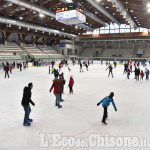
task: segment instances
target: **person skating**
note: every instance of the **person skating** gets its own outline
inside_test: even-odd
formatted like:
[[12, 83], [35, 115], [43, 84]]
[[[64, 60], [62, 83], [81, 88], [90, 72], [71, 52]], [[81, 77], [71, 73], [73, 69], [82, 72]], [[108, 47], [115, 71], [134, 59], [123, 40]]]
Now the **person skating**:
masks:
[[62, 106], [60, 104], [60, 86], [63, 80], [64, 79], [60, 77], [60, 79], [55, 78], [53, 81], [53, 83], [51, 87], [49, 93], [50, 91], [50, 94], [54, 87], [54, 94], [56, 98], [56, 104], [55, 102], [56, 107], [61, 108]]
[[114, 68], [118, 67], [117, 66], [117, 62], [115, 60], [114, 62]]
[[87, 70], [88, 72], [89, 70], [88, 69], [88, 65], [86, 61], [85, 66]]
[[9, 67], [10, 71], [11, 74], [12, 72], [12, 70], [13, 68], [11, 64]]
[[109, 77], [111, 73], [112, 77], [113, 78], [114, 78], [113, 75], [113, 71], [112, 73], [113, 68], [110, 64], [109, 67], [105, 70], [109, 69], [109, 72], [108, 77]]
[[104, 113], [103, 116], [102, 123], [107, 124], [106, 121], [107, 117], [108, 119], [108, 114], [107, 109], [110, 103], [112, 103], [112, 104], [116, 112], [117, 110], [117, 109], [113, 99], [114, 95], [114, 94], [112, 91], [109, 96], [107, 96], [98, 103], [97, 105], [98, 107], [101, 103], [104, 109]]
[[124, 73], [122, 74], [126, 74], [128, 69], [128, 65], [129, 66], [126, 62], [124, 65]]
[[146, 73], [145, 71], [146, 76], [146, 80], [149, 80], [149, 70], [147, 69]]
[[20, 71], [22, 71], [22, 63], [20, 63], [19, 68], [20, 66]]
[[130, 74], [131, 72], [129, 68], [127, 70], [127, 79], [130, 79]]
[[50, 65], [49, 68], [49, 75], [50, 73], [51, 69], [50, 71]]
[[10, 66], [6, 65], [4, 67], [5, 75], [5, 79], [6, 77], [7, 75], [9, 79], [9, 67]]
[[57, 78], [58, 78], [59, 74], [58, 68], [57, 71], [54, 67], [54, 77]]
[[62, 67], [61, 62], [59, 65], [59, 73]]
[[140, 80], [143, 80], [144, 74], [143, 70], [141, 70], [140, 76], [141, 76]]
[[31, 124], [29, 123], [34, 121], [33, 120], [29, 118], [29, 116], [31, 112], [30, 104], [28, 103], [31, 103], [34, 107], [35, 105], [35, 104], [31, 99], [31, 91], [33, 87], [33, 84], [31, 83], [29, 83], [27, 88], [26, 86], [23, 91], [23, 95], [22, 102], [21, 103], [24, 109], [25, 113], [23, 125], [26, 126], [30, 126]]
[[138, 80], [139, 82], [140, 72], [140, 68], [137, 69], [136, 82]]
[[71, 69], [68, 65], [68, 69], [70, 73]]
[[70, 78], [70, 80], [68, 85], [69, 89], [69, 93], [72, 94], [73, 94], [73, 90], [74, 80], [72, 75]]
[[130, 70], [132, 73], [132, 63], [130, 63]]
[[61, 84], [60, 85], [60, 102], [61, 102], [65, 101], [62, 99], [62, 95], [64, 92], [64, 86], [66, 82], [66, 80], [64, 78], [64, 74], [62, 73], [58, 76], [61, 77], [60, 80], [62, 77], [63, 80]]
[[82, 62], [80, 62], [80, 73], [81, 71], [84, 72], [82, 66]]

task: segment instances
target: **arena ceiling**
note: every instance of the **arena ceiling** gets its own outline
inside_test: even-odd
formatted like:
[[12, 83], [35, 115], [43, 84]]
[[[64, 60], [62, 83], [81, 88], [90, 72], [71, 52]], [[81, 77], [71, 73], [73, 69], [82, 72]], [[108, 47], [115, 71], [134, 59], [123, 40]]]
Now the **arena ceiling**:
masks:
[[[40, 26], [56, 30], [70, 34], [77, 35], [84, 33], [88, 30], [93, 30], [104, 26], [111, 23], [111, 22], [119, 24], [131, 24], [132, 20], [132, 24], [135, 28], [138, 27], [150, 28], [150, 12], [148, 12], [148, 8], [147, 5], [150, 1], [148, 0], [77, 0], [77, 2], [81, 4], [83, 7], [87, 19], [87, 23], [86, 23], [81, 27], [64, 25], [56, 21], [54, 17], [49, 15], [44, 15], [44, 17], [40, 17], [38, 12], [32, 9], [25, 7], [19, 5], [14, 2], [20, 1], [28, 4], [35, 5], [41, 9], [45, 9], [55, 14], [58, 7], [65, 5], [64, 1], [69, 1], [67, 0], [12, 0], [0, 0], [0, 17], [21, 21], [22, 22]], [[33, 35], [37, 38], [42, 37], [50, 38], [55, 37], [59, 39], [68, 37], [70, 36], [61, 36], [57, 34], [52, 33], [48, 33], [31, 29], [7, 24], [3, 23], [0, 20], [0, 29], [4, 31], [5, 31], [6, 36], [4, 37], [9, 37], [12, 33], [17, 32], [23, 35], [24, 38], [29, 35]], [[122, 9], [118, 9], [118, 5], [120, 5]], [[126, 14], [128, 15], [123, 15]]]

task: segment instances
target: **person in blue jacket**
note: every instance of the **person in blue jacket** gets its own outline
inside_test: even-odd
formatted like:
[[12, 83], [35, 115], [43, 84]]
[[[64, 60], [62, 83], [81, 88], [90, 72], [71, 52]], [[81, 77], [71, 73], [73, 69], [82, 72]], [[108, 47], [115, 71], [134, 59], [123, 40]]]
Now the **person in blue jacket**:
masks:
[[107, 96], [98, 103], [97, 105], [98, 107], [101, 103], [104, 109], [104, 113], [103, 116], [102, 123], [107, 124], [105, 121], [108, 116], [106, 115], [108, 115], [107, 110], [108, 107], [111, 102], [116, 112], [117, 110], [117, 109], [113, 100], [114, 94], [112, 91], [109, 96]]

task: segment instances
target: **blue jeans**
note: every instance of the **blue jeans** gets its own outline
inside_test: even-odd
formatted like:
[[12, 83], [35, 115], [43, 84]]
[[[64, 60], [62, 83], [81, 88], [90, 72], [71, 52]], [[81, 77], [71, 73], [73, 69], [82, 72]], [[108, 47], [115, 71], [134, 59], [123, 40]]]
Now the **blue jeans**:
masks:
[[22, 106], [24, 107], [25, 114], [24, 119], [24, 125], [26, 122], [27, 124], [29, 120], [29, 116], [31, 111], [30, 105], [26, 106]]
[[55, 94], [56, 98], [56, 106], [60, 106], [60, 94]]
[[109, 78], [110, 74], [111, 74], [113, 78], [113, 72], [111, 71], [110, 70], [108, 76]]

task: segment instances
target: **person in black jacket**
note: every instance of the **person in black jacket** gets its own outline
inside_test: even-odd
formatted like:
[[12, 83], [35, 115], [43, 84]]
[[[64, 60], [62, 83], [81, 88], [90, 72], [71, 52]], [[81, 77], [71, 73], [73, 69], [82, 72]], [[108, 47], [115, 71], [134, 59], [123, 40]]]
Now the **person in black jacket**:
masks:
[[62, 99], [62, 95], [64, 92], [64, 86], [66, 82], [66, 80], [64, 78], [64, 74], [62, 73], [59, 75], [60, 79], [63, 78], [63, 80], [61, 84], [60, 85], [60, 102], [61, 102], [65, 101]]
[[84, 72], [82, 68], [82, 62], [80, 62], [80, 73], [81, 71]]
[[9, 79], [9, 67], [10, 66], [6, 65], [4, 67], [5, 75], [5, 79], [6, 77], [7, 75]]
[[30, 103], [34, 106], [36, 105], [34, 103], [31, 99], [31, 89], [33, 88], [33, 84], [31, 83], [29, 83], [27, 88], [26, 86], [24, 89], [24, 91], [22, 101], [21, 103], [24, 109], [25, 113], [23, 125], [26, 126], [30, 126], [31, 125], [30, 122], [34, 121], [31, 119], [29, 119], [29, 117], [31, 110], [29, 103]]
[[108, 77], [109, 77], [111, 73], [112, 77], [113, 78], [114, 78], [113, 75], [113, 71], [112, 73], [113, 68], [110, 64], [109, 67], [105, 70], [109, 69], [109, 72]]

